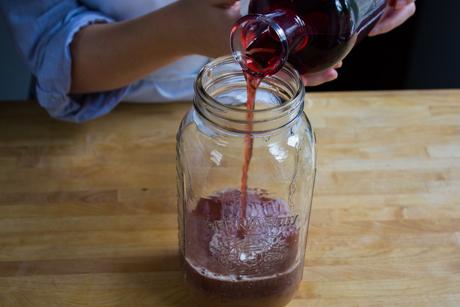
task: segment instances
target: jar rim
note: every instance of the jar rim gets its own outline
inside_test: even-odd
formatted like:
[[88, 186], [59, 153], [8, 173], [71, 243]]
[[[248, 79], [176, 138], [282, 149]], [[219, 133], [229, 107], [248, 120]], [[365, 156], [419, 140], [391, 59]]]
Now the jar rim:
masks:
[[[284, 67], [280, 71], [286, 72], [293, 77], [293, 80], [296, 80], [299, 86], [297, 86], [297, 90], [289, 100], [282, 104], [276, 105], [272, 107], [261, 109], [248, 110], [224, 104], [215, 99], [206, 91], [204, 89], [202, 82], [202, 76], [212, 65], [216, 65], [217, 62], [222, 62], [218, 64], [230, 64], [234, 63], [239, 65], [233, 56], [226, 55], [218, 58], [206, 64], [198, 73], [195, 79], [194, 85], [196, 93], [198, 90], [202, 96], [212, 101], [217, 105], [234, 111], [246, 113], [259, 113], [267, 111], [271, 111], [285, 107], [290, 104], [292, 104], [296, 97], [302, 94], [304, 87], [299, 73], [294, 68], [290, 63], [285, 63]], [[265, 78], [269, 78], [272, 76], [268, 76]]]
[[[212, 97], [205, 87], [213, 83], [206, 84], [205, 78], [209, 78], [209, 80], [224, 80], [223, 76], [236, 76], [244, 81], [243, 72], [235, 59], [231, 55], [218, 58], [204, 66], [197, 75], [194, 86], [195, 90], [194, 105], [198, 113], [205, 119], [211, 123], [236, 132], [242, 132], [247, 131], [245, 125], [250, 124], [254, 126], [250, 133], [261, 133], [285, 126], [302, 114], [303, 110], [305, 91], [300, 75], [291, 65], [286, 65], [277, 73], [271, 76], [264, 78], [268, 81], [262, 83], [268, 85], [267, 90], [271, 87], [287, 91], [287, 99], [281, 103], [265, 108], [260, 108], [252, 110], [226, 104]], [[216, 70], [214, 78], [210, 77], [212, 71], [220, 67], [224, 67], [223, 71]], [[225, 70], [225, 66], [228, 65], [228, 71]], [[248, 120], [247, 114], [252, 114]]]

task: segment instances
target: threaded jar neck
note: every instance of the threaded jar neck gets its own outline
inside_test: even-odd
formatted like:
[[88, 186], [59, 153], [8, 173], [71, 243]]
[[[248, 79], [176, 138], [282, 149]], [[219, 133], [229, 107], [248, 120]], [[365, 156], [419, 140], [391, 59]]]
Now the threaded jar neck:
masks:
[[[289, 65], [285, 65], [277, 74], [264, 78], [257, 91], [256, 98], [256, 105], [254, 110], [246, 110], [246, 104], [247, 100], [246, 81], [240, 66], [231, 55], [217, 59], [205, 65], [197, 75], [194, 85], [195, 89], [194, 106], [197, 112], [208, 124], [213, 125], [222, 130], [226, 130], [237, 133], [263, 134], [289, 125], [301, 115], [303, 110], [305, 91], [300, 75]], [[248, 132], [248, 123], [252, 127]]]

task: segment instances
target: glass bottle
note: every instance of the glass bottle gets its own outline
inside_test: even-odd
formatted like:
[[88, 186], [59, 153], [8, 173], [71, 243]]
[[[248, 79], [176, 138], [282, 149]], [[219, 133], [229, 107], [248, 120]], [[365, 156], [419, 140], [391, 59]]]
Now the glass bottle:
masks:
[[[303, 110], [305, 94], [300, 75], [288, 64], [276, 74], [264, 79], [257, 90], [255, 110], [246, 110], [246, 82], [240, 66], [230, 55], [215, 60], [204, 67], [196, 78], [194, 104], [182, 119], [177, 137], [177, 178], [179, 239], [181, 267], [189, 294], [199, 306], [227, 307], [278, 307], [286, 305], [293, 297], [301, 281], [316, 168], [315, 137], [310, 124]], [[248, 161], [248, 152], [243, 150], [248, 139], [252, 141], [246, 189], [242, 189], [243, 160]]]
[[[256, 0], [250, 0], [248, 10], [249, 14], [241, 18], [232, 29], [231, 40], [231, 47], [234, 57], [246, 71], [257, 76], [263, 76], [275, 73], [283, 66], [286, 61], [293, 65], [301, 74], [315, 74], [326, 70], [336, 65], [349, 53], [351, 49], [369, 33], [387, 9], [391, 9], [385, 0]], [[386, 0], [391, 2], [394, 7], [394, 0]]]

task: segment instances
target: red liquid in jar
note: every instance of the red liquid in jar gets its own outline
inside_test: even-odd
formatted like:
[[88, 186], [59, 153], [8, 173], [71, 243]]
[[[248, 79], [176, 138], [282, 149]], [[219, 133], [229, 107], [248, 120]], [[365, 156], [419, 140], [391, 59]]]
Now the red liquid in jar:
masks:
[[[200, 199], [195, 209], [185, 212], [185, 243], [186, 257], [181, 251], [180, 255], [181, 267], [185, 277], [188, 293], [196, 303], [203, 307], [283, 307], [291, 301], [300, 285], [303, 269], [303, 258], [299, 260], [299, 237], [298, 216], [291, 215], [285, 201], [266, 197], [248, 188], [248, 174], [253, 148], [252, 124], [248, 123], [245, 127], [246, 133], [243, 146], [243, 164], [240, 190], [227, 190], [205, 199]], [[247, 110], [254, 110], [257, 89], [264, 77], [270, 74], [266, 72], [257, 76], [244, 71], [247, 87]], [[258, 51], [254, 54], [260, 58], [266, 56], [266, 64], [270, 65], [271, 52]], [[253, 112], [247, 112], [245, 120], [252, 121]]]
[[[253, 150], [252, 124], [248, 123], [245, 127], [246, 132], [243, 147], [243, 164], [240, 190], [227, 190], [205, 199], [200, 199], [195, 209], [186, 212], [185, 224], [186, 242], [186, 257], [181, 253], [181, 266], [186, 277], [186, 285], [189, 294], [196, 303], [203, 307], [282, 307], [290, 302], [298, 289], [301, 280], [303, 268], [303, 259], [298, 259], [299, 234], [297, 224], [298, 216], [290, 215], [286, 202], [282, 200], [265, 197], [248, 188], [248, 173]], [[256, 93], [258, 87], [265, 76], [254, 76], [244, 71], [247, 87], [247, 110], [254, 110]], [[253, 112], [246, 112], [246, 120], [251, 121], [253, 117]]]
[[[189, 294], [200, 307], [278, 307], [286, 305], [295, 294], [301, 281], [303, 260], [298, 258], [299, 240], [299, 217], [291, 214], [285, 201], [268, 197], [261, 191], [248, 190], [247, 203], [244, 220], [240, 216], [241, 191], [234, 189], [220, 192], [208, 198], [199, 200], [195, 209], [185, 211], [185, 245], [186, 257], [181, 253], [182, 270], [185, 275]], [[244, 229], [243, 239], [238, 233]]]
[[[227, 190], [199, 200], [195, 209], [185, 211], [185, 256], [182, 249], [180, 255], [181, 267], [184, 274], [189, 295], [200, 307], [282, 307], [290, 302], [298, 289], [302, 277], [303, 259], [299, 259], [299, 237], [300, 223], [297, 216], [291, 214], [285, 201], [267, 197], [264, 193], [248, 188], [248, 174], [253, 148], [252, 124], [248, 123], [245, 127], [246, 132], [243, 147], [243, 164], [240, 190], [235, 189]], [[244, 73], [247, 86], [247, 110], [255, 110], [256, 91], [263, 78]], [[253, 112], [246, 112], [246, 118], [249, 122], [253, 119]]]

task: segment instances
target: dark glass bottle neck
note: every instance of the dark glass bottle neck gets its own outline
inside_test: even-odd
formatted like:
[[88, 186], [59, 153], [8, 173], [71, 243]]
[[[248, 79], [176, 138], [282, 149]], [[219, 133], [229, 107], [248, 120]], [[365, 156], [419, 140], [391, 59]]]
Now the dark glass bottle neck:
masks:
[[296, 51], [304, 46], [308, 41], [307, 29], [302, 19], [293, 12], [285, 9], [278, 9], [266, 14], [250, 14], [243, 17], [236, 23], [231, 32], [231, 49], [234, 57], [244, 70], [253, 75], [261, 77], [274, 74], [280, 70], [286, 62], [290, 52]]

